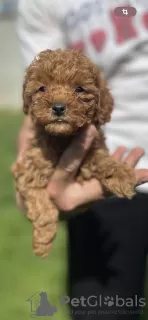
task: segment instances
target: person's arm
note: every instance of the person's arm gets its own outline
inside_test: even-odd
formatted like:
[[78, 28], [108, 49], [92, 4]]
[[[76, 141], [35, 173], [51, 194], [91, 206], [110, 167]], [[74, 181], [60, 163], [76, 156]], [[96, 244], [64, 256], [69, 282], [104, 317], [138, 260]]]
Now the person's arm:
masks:
[[[53, 11], [52, 5], [54, 5], [54, 1], [48, 0], [19, 0], [18, 7], [18, 14], [17, 31], [20, 47], [21, 53], [23, 58], [24, 68], [28, 67], [36, 55], [41, 51], [47, 49], [53, 50], [59, 48], [64, 48], [64, 37], [62, 32], [59, 26], [56, 18], [53, 14], [54, 10]], [[24, 121], [19, 133], [18, 140], [18, 159], [20, 158], [28, 145], [31, 134], [31, 119], [28, 117], [24, 117]]]

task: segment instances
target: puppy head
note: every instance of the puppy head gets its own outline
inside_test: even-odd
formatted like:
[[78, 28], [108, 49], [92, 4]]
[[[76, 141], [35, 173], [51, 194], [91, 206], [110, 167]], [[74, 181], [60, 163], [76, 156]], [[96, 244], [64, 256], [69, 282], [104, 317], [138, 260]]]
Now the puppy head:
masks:
[[33, 122], [41, 127], [50, 134], [55, 135], [71, 135], [77, 132], [79, 128], [88, 124], [92, 123], [98, 127], [104, 124], [110, 120], [113, 104], [113, 100], [110, 94], [109, 90], [98, 69], [90, 60], [79, 51], [75, 50], [61, 50], [59, 49], [54, 51], [48, 50], [41, 52], [34, 60], [27, 70], [23, 88], [24, 112], [31, 115]]

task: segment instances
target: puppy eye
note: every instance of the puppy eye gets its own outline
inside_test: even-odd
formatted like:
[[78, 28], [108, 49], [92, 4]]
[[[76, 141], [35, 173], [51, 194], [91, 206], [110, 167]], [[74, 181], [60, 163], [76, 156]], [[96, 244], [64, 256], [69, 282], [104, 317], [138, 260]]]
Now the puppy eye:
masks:
[[80, 93], [84, 92], [85, 90], [81, 87], [77, 87], [75, 90], [75, 92]]
[[46, 88], [45, 86], [41, 86], [38, 90], [40, 92], [45, 92]]

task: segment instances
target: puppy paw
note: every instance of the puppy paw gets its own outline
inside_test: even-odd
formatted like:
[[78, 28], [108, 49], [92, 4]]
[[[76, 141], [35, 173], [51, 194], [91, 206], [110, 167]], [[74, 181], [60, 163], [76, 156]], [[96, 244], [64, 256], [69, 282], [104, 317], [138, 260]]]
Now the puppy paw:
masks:
[[76, 178], [77, 182], [80, 182], [78, 183], [83, 184], [85, 180], [91, 180], [89, 179], [93, 178], [93, 173], [90, 169], [90, 168], [85, 167], [81, 167], [80, 169], [80, 173], [79, 174]]
[[135, 194], [136, 194], [135, 190], [136, 180], [134, 169], [131, 168], [125, 164], [122, 164], [117, 167], [112, 176], [108, 176], [103, 182], [104, 187], [111, 193], [121, 198], [126, 197], [124, 198], [132, 199]]

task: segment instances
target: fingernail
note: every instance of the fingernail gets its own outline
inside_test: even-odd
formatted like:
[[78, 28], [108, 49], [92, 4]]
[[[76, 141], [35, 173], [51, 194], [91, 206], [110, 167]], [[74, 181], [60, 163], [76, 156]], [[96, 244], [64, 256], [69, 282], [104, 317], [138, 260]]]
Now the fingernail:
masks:
[[122, 146], [118, 148], [121, 148], [121, 151], [126, 152], [128, 152], [128, 148], [124, 146]]
[[136, 146], [138, 147], [135, 147], [135, 150], [137, 150], [141, 152], [145, 152], [144, 148], [140, 147]]
[[22, 154], [17, 157], [17, 161], [21, 161], [23, 157], [22, 158]]
[[20, 153], [17, 158], [17, 162], [22, 162], [23, 158], [23, 155], [21, 151], [21, 155]]

